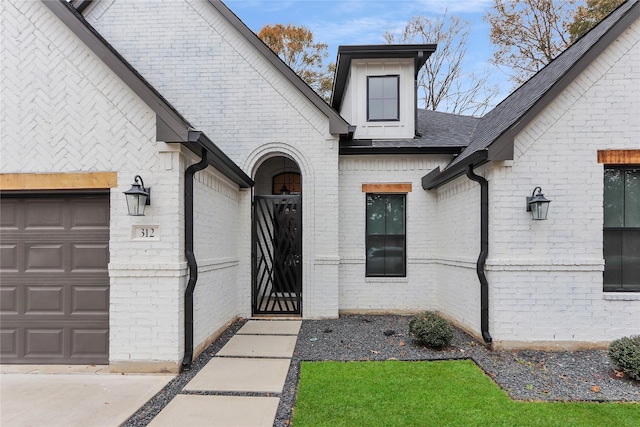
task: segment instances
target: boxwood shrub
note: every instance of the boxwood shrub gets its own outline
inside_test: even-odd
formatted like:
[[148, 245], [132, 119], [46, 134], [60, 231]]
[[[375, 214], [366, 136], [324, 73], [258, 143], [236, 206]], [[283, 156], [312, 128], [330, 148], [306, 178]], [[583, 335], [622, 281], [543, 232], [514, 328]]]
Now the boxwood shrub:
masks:
[[409, 331], [419, 344], [435, 348], [440, 348], [448, 346], [451, 342], [453, 338], [453, 331], [449, 322], [434, 312], [427, 311], [413, 317], [409, 323]]
[[625, 337], [612, 341], [609, 347], [609, 356], [611, 360], [624, 374], [633, 379], [640, 380], [640, 335], [635, 335], [637, 336]]

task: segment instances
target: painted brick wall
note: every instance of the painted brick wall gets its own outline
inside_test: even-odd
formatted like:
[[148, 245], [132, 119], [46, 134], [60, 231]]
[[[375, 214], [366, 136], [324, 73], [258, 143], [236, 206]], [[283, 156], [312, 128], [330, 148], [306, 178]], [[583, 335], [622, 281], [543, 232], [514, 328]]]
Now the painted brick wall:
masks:
[[[640, 97], [638, 93], [640, 77], [637, 71], [640, 64], [640, 22], [636, 21], [579, 76], [516, 138], [514, 162], [491, 170], [493, 190], [490, 202], [492, 209], [491, 253], [488, 267], [492, 291], [493, 338], [507, 342], [520, 341], [565, 341], [602, 342], [617, 338], [622, 335], [637, 334], [640, 320], [640, 294], [606, 294], [602, 290], [603, 165], [597, 163], [596, 151], [600, 149], [637, 149], [640, 145]], [[552, 200], [548, 221], [532, 221], [525, 209], [525, 196], [530, 195], [535, 186], [541, 186], [546, 197]]]
[[[480, 250], [480, 186], [466, 177], [462, 176], [438, 188], [437, 193], [438, 208], [435, 227], [438, 243], [437, 278], [438, 309], [443, 313], [475, 333], [480, 334], [480, 287], [476, 271], [476, 263]], [[477, 174], [483, 175], [483, 167], [476, 171]], [[490, 192], [492, 187], [490, 182]]]
[[[340, 189], [339, 204], [340, 234], [340, 310], [411, 311], [437, 308], [437, 275], [436, 264], [438, 257], [437, 203], [435, 194], [422, 190], [420, 178], [434, 168], [446, 164], [447, 156], [343, 156], [340, 160]], [[395, 183], [412, 183], [412, 191], [406, 196], [407, 278], [365, 278], [365, 239], [366, 193], [362, 193], [362, 183]]]
[[[338, 314], [338, 286], [337, 279], [338, 227], [335, 215], [327, 214], [327, 207], [338, 205], [338, 155], [337, 138], [328, 133], [328, 119], [239, 34], [207, 1], [117, 2], [109, 1], [99, 2], [90, 10], [87, 18], [123, 56], [199, 129], [203, 131], [252, 177], [265, 159], [282, 153], [295, 160], [301, 170], [303, 183], [303, 225], [305, 238], [303, 245], [303, 313], [305, 317], [332, 317]], [[250, 198], [242, 195], [238, 234], [238, 304], [235, 308], [237, 313], [247, 315], [250, 293]]]
[[[194, 295], [194, 342], [195, 346], [205, 343], [225, 323], [236, 316], [238, 312], [237, 290], [238, 260], [237, 236], [238, 232], [239, 191], [236, 185], [210, 167], [205, 170], [196, 173], [194, 187], [194, 252], [198, 266], [198, 279]], [[196, 162], [195, 157], [191, 161]]]

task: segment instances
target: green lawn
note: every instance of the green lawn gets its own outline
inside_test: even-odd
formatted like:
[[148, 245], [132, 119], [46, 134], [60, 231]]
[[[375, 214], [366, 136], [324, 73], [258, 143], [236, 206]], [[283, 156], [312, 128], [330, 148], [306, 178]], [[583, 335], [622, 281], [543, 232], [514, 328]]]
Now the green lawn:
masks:
[[302, 362], [300, 379], [293, 423], [294, 427], [343, 426], [355, 427], [368, 426], [503, 426], [640, 426], [640, 405], [631, 403], [535, 402], [514, 402], [478, 368], [471, 360], [456, 361], [420, 362], [387, 361], [381, 362]]

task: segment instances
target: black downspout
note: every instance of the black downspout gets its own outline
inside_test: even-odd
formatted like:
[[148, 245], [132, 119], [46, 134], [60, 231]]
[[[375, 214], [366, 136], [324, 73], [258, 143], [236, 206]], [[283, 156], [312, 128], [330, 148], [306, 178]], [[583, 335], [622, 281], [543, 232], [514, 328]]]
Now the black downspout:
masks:
[[481, 300], [481, 331], [483, 339], [487, 344], [492, 344], [492, 338], [489, 332], [489, 293], [488, 282], [485, 271], [485, 265], [489, 250], [489, 240], [488, 236], [489, 228], [488, 191], [488, 182], [485, 178], [474, 173], [473, 168], [473, 164], [469, 164], [466, 170], [466, 176], [470, 179], [479, 183], [481, 188], [481, 251], [478, 258], [476, 266], [477, 274], [480, 282]]
[[185, 172], [184, 202], [185, 222], [185, 256], [187, 260], [189, 271], [189, 278], [185, 293], [184, 310], [185, 308], [184, 327], [185, 338], [184, 345], [184, 355], [181, 366], [181, 371], [189, 371], [191, 366], [193, 355], [193, 332], [194, 328], [193, 317], [193, 295], [198, 276], [198, 268], [194, 254], [193, 211], [193, 191], [194, 183], [193, 179], [196, 172], [205, 169], [208, 165], [208, 151], [202, 148], [202, 157], [201, 161], [188, 167]]

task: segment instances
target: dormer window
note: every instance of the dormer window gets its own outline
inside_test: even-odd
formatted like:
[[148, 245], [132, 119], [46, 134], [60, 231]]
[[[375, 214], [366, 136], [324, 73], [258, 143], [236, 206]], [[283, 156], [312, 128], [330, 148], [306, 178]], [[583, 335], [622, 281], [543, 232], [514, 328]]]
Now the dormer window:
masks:
[[390, 75], [386, 76], [367, 76], [367, 121], [399, 121], [399, 116], [400, 105], [399, 94], [400, 80], [399, 75]]

